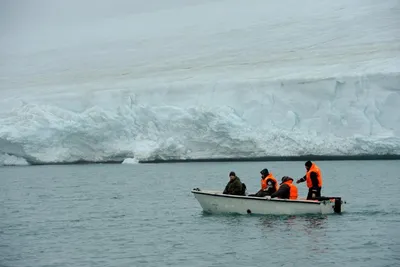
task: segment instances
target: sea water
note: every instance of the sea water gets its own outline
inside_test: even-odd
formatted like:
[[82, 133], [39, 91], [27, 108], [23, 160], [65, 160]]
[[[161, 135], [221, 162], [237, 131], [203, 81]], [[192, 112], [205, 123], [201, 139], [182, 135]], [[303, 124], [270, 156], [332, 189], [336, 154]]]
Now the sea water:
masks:
[[[329, 266], [373, 267], [399, 266], [400, 262], [400, 166], [399, 161], [322, 161], [316, 163], [321, 167], [324, 180], [322, 193], [326, 196], [341, 196], [345, 202], [343, 214], [303, 216], [210, 215], [204, 213], [190, 190], [194, 188], [222, 190], [228, 180], [228, 174], [232, 169], [246, 183], [249, 193], [256, 192], [259, 188], [260, 177], [259, 171], [266, 167], [279, 179], [286, 174], [296, 179], [304, 175], [304, 162], [189, 163], [169, 164], [143, 164], [123, 165], [117, 164], [5, 167], [0, 168], [0, 266], [10, 267], [75, 266]], [[306, 184], [298, 184], [300, 197], [306, 197]]]

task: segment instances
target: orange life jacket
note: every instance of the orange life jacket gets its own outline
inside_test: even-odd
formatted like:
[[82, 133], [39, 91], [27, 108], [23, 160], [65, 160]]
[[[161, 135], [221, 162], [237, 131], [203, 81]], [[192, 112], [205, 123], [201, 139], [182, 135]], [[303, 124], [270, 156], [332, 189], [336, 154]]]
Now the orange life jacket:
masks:
[[318, 166], [314, 163], [311, 166], [311, 167], [307, 173], [306, 172], [306, 177], [307, 187], [310, 188], [312, 187], [312, 181], [310, 177], [310, 173], [313, 172], [315, 172], [317, 174], [318, 184], [319, 187], [322, 187], [322, 175], [320, 170]]
[[289, 181], [284, 182], [285, 185], [286, 183], [289, 187], [290, 188], [289, 199], [297, 199], [298, 197], [298, 191], [297, 187], [293, 184], [292, 180], [287, 180]]
[[268, 180], [270, 180], [274, 182], [275, 188], [275, 193], [278, 189], [278, 183], [277, 181], [272, 174], [273, 173], [268, 173], [270, 174], [263, 179], [261, 179], [261, 188], [262, 190], [266, 190], [267, 188], [267, 184]]

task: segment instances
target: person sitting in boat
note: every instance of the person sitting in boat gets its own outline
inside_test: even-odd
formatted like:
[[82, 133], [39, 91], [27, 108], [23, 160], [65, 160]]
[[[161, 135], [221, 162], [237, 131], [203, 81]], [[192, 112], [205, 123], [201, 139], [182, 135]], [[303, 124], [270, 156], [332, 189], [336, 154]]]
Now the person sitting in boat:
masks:
[[298, 191], [297, 187], [293, 184], [293, 178], [287, 176], [283, 176], [285, 177], [282, 177], [282, 182], [279, 188], [276, 192], [271, 195], [271, 198], [290, 199], [297, 199], [298, 197]]
[[237, 176], [236, 176], [235, 172], [231, 171], [229, 174], [230, 179], [225, 188], [223, 192], [223, 194], [238, 195], [245, 195], [245, 192], [246, 188], [245, 184], [241, 182], [240, 178]]
[[318, 166], [310, 161], [307, 161], [305, 164], [306, 171], [306, 175], [296, 181], [297, 184], [306, 181], [307, 186], [309, 189], [308, 195], [307, 196], [307, 200], [315, 199], [316, 198], [321, 197], [322, 181], [322, 175], [320, 170]]
[[272, 173], [269, 173], [268, 169], [264, 168], [266, 169], [264, 169], [260, 171], [261, 177], [261, 189], [255, 194], [248, 195], [250, 196], [261, 197], [270, 196], [278, 190], [278, 183]]

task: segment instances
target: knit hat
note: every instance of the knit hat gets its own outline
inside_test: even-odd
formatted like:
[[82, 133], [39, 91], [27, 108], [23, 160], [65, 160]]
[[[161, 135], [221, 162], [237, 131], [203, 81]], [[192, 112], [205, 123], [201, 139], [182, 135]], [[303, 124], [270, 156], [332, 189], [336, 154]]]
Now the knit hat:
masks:
[[281, 180], [282, 182], [283, 183], [289, 180], [295, 181], [294, 180], [294, 179], [288, 176], [283, 176]]
[[265, 176], [269, 175], [269, 173], [268, 169], [264, 168], [264, 169], [260, 171], [260, 175], [261, 174]]

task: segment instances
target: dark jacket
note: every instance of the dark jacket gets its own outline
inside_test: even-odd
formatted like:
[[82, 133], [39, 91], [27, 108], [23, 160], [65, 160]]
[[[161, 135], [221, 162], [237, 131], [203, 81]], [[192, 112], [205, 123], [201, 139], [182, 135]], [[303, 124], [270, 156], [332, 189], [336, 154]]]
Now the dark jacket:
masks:
[[290, 186], [284, 183], [282, 184], [281, 184], [279, 188], [276, 192], [271, 195], [271, 198], [275, 198], [277, 197], [283, 199], [289, 199], [290, 195]]
[[234, 179], [229, 181], [226, 186], [224, 192], [223, 190], [223, 194], [238, 195], [244, 195], [244, 190], [245, 192], [243, 185], [240, 180], [238, 176]]
[[[312, 182], [312, 186], [313, 184], [312, 188], [319, 188], [318, 185], [318, 180], [317, 173], [313, 172], [312, 173], [311, 171], [310, 176]], [[301, 178], [296, 182], [300, 183], [306, 181], [306, 176], [305, 176]]]

